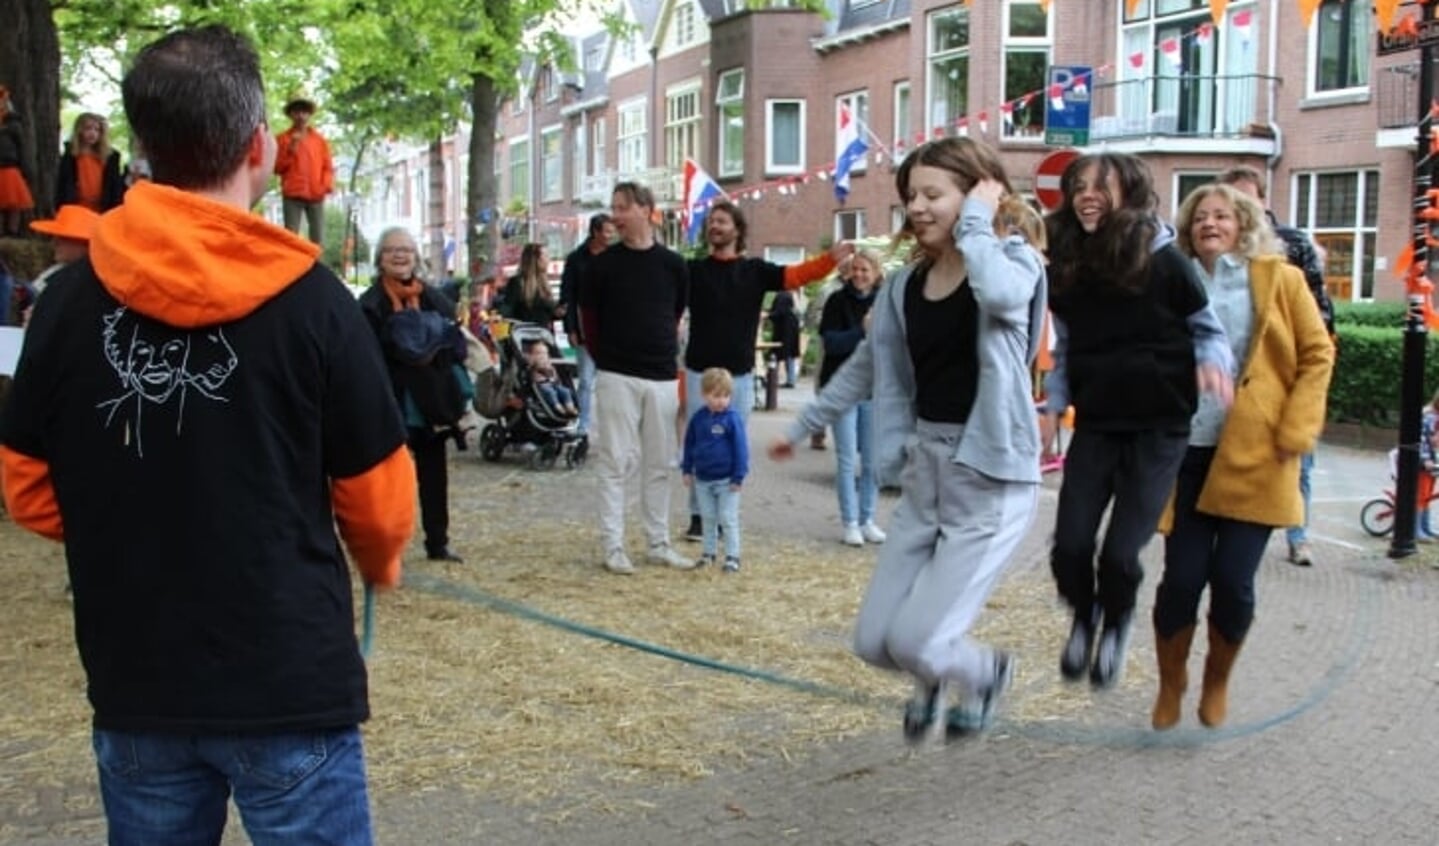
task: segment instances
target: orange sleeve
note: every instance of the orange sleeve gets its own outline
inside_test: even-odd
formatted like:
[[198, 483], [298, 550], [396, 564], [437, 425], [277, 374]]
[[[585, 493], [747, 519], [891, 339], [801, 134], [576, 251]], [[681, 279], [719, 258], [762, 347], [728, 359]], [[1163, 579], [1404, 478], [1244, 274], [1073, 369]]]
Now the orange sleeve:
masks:
[[784, 268], [784, 290], [792, 290], [814, 281], [822, 279], [835, 269], [837, 265], [833, 257], [826, 251], [820, 255], [797, 264], [789, 265]]
[[48, 462], [22, 454], [0, 445], [0, 482], [6, 507], [16, 523], [51, 540], [63, 541], [63, 522], [51, 480]]
[[321, 185], [323, 192], [327, 195], [333, 192], [334, 180], [333, 160], [328, 143], [317, 132], [316, 137], [319, 141], [322, 154], [322, 166]]
[[276, 139], [277, 149], [274, 170], [276, 174], [283, 176], [290, 170], [294, 160], [294, 155], [290, 148], [290, 131], [279, 133]]
[[415, 529], [416, 475], [413, 460], [406, 446], [401, 445], [383, 461], [359, 475], [332, 480], [331, 497], [341, 537], [366, 582], [392, 588], [398, 583], [401, 569], [401, 554]]

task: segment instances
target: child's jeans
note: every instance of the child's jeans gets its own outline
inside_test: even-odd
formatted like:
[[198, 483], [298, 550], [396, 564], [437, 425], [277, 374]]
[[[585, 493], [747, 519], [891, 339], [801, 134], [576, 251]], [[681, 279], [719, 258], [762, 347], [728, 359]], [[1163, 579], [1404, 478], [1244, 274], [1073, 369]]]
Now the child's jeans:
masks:
[[703, 528], [703, 554], [711, 556], [716, 554], [718, 527], [723, 526], [726, 558], [739, 559], [741, 552], [741, 537], [739, 519], [740, 491], [731, 490], [731, 479], [707, 480], [694, 479], [693, 484]]

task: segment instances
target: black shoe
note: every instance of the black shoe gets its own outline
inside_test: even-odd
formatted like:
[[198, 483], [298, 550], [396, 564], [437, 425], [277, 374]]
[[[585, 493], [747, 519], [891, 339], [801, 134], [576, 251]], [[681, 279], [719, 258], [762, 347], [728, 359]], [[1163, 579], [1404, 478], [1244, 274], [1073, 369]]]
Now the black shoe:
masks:
[[1117, 684], [1123, 671], [1133, 614], [1132, 609], [1119, 614], [1116, 620], [1105, 620], [1090, 672], [1090, 681], [1092, 686], [1100, 689], [1110, 688]]
[[977, 697], [971, 697], [970, 701], [951, 707], [946, 714], [946, 740], [954, 740], [978, 734], [991, 728], [996, 718], [1001, 700], [1012, 686], [1015, 660], [1011, 655], [1002, 651], [994, 651], [994, 681]]
[[703, 538], [702, 523], [699, 515], [691, 515], [689, 526], [685, 534], [685, 539], [689, 541], [701, 541]]
[[433, 561], [441, 561], [455, 563], [463, 563], [463, 558], [452, 550], [447, 545], [442, 547], [427, 550], [427, 559]]
[[1075, 612], [1070, 632], [1062, 652], [1060, 666], [1062, 677], [1069, 681], [1076, 681], [1083, 677], [1090, 664], [1090, 658], [1096, 633], [1100, 625], [1102, 610], [1098, 604], [1094, 604], [1087, 615], [1079, 612]]
[[939, 685], [930, 686], [927, 694], [922, 697], [908, 701], [905, 706], [903, 720], [903, 733], [907, 742], [914, 744], [922, 742], [935, 722], [941, 702], [941, 689]]

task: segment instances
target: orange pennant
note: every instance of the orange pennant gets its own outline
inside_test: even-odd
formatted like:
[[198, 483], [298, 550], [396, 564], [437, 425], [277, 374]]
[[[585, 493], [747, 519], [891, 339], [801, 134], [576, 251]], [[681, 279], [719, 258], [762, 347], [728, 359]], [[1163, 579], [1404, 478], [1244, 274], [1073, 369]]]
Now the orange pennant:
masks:
[[1229, 0], [1209, 0], [1211, 14], [1213, 21], [1216, 26], [1221, 26], [1222, 24]]
[[1127, 0], [1126, 7], [1127, 14], [1132, 16], [1142, 1], [1143, 0]]
[[1404, 15], [1393, 29], [1393, 36], [1397, 38], [1405, 38], [1407, 37], [1417, 39], [1418, 35], [1417, 19], [1409, 15]]
[[1381, 32], [1388, 34], [1394, 29], [1395, 19], [1401, 0], [1374, 0], [1374, 4], [1376, 16], [1376, 23]]
[[1393, 271], [1396, 277], [1402, 278], [1406, 278], [1409, 272], [1414, 265], [1414, 246], [1412, 241], [1408, 241], [1394, 261]]
[[1299, 6], [1305, 27], [1312, 25], [1314, 15], [1322, 0], [1299, 0]]
[[1051, 0], [1039, 0], [1041, 8], [1043, 12], [1048, 13]]

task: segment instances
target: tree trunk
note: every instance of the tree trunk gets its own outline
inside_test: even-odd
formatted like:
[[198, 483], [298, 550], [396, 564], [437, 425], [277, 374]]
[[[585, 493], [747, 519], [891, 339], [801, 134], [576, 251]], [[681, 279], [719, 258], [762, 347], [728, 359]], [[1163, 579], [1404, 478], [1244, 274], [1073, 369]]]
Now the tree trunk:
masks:
[[472, 125], [469, 146], [469, 172], [467, 176], [467, 193], [465, 234], [470, 258], [470, 278], [476, 280], [497, 274], [496, 258], [498, 254], [499, 216], [497, 210], [497, 185], [494, 170], [494, 148], [499, 100], [493, 79], [482, 75], [472, 77], [471, 97]]
[[445, 204], [446, 188], [443, 148], [443, 138], [436, 137], [430, 144], [428, 154], [428, 207], [425, 213], [426, 243], [423, 247], [426, 251], [432, 278], [439, 279], [447, 276], [444, 249], [446, 230]]
[[4, 14], [6, 24], [0, 27], [0, 82], [10, 89], [14, 107], [23, 121], [25, 144], [23, 168], [29, 180], [36, 204], [35, 216], [48, 217], [52, 214], [59, 151], [55, 139], [59, 137], [60, 63], [59, 43], [50, 0], [13, 0]]

